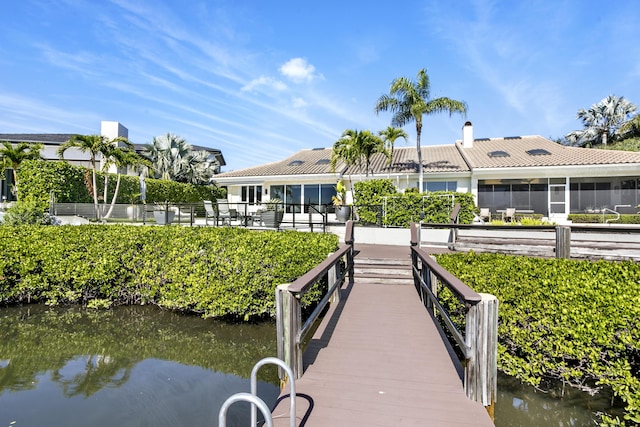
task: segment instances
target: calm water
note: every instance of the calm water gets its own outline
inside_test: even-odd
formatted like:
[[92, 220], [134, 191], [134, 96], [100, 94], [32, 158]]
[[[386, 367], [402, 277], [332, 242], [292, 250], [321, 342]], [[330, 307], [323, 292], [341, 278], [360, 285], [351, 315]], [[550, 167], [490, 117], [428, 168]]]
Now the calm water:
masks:
[[[275, 356], [275, 325], [271, 323], [255, 325], [233, 325], [160, 310], [153, 307], [120, 307], [106, 311], [85, 310], [79, 307], [55, 308], [32, 306], [0, 309], [0, 427], [151, 426], [216, 426], [220, 406], [233, 393], [250, 391], [249, 376], [254, 363], [264, 357]], [[574, 390], [567, 390], [564, 397], [538, 392], [502, 375], [499, 380], [499, 393], [496, 408], [497, 427], [580, 426], [596, 426], [594, 413], [609, 407], [609, 397], [595, 399]], [[259, 394], [270, 407], [278, 396], [276, 368], [264, 367], [260, 372]], [[248, 404], [238, 403], [230, 409], [228, 426], [248, 426]]]
[[[233, 393], [250, 391], [249, 377], [254, 363], [264, 357], [275, 355], [275, 328], [273, 324], [251, 325], [233, 325], [159, 310], [152, 307], [120, 307], [106, 311], [88, 311], [77, 307], [52, 309], [42, 306], [0, 309], [0, 427], [149, 426], [217, 426], [219, 407]], [[276, 369], [266, 365], [260, 371], [259, 394], [270, 407], [278, 396]], [[246, 403], [238, 403], [229, 410], [228, 426], [249, 425], [249, 411]]]

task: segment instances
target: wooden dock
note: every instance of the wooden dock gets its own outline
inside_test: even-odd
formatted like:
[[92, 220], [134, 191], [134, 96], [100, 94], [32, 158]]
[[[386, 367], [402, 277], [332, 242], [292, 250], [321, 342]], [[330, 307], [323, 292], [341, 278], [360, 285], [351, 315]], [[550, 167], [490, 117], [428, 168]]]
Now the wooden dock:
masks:
[[[297, 426], [316, 427], [365, 426], [494, 426], [493, 422], [482, 405], [469, 399], [464, 392], [461, 368], [448, 343], [421, 302], [411, 281], [401, 284], [360, 278], [356, 277], [355, 283], [342, 287], [340, 303], [332, 305], [315, 333], [303, 356], [304, 375], [296, 381]], [[356, 265], [359, 259], [388, 259], [393, 267], [410, 269], [410, 246], [356, 245]], [[289, 393], [286, 387], [273, 411], [274, 426], [289, 426]], [[406, 267], [398, 267], [398, 261], [406, 261]]]

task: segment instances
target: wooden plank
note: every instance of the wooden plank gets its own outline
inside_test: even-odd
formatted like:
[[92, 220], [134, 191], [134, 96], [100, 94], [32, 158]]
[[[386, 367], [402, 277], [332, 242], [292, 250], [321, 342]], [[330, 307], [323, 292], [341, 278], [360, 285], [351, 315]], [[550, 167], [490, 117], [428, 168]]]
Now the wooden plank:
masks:
[[[414, 426], [419, 425], [442, 426], [493, 426], [492, 421], [483, 406], [467, 398], [464, 391], [460, 371], [450, 349], [419, 299], [414, 288], [407, 286], [390, 286], [368, 283], [356, 283], [342, 291], [341, 303], [329, 312], [316, 332], [305, 354], [306, 370], [302, 378], [296, 381], [298, 426], [304, 418], [304, 426]], [[274, 426], [289, 425], [288, 414], [289, 402], [286, 388], [274, 412]]]

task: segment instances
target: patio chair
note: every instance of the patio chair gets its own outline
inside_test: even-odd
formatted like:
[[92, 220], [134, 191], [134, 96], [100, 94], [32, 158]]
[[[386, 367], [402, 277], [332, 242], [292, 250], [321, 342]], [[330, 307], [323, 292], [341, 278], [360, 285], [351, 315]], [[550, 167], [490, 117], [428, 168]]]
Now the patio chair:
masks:
[[216, 214], [212, 204], [212, 201], [206, 200], [204, 201], [205, 215], [205, 224], [208, 225], [208, 222], [210, 218], [214, 220], [215, 223], [216, 218]]
[[485, 220], [489, 222], [491, 221], [491, 212], [489, 208], [480, 208], [480, 212], [479, 216], [483, 222]]
[[505, 221], [509, 220], [508, 221], [510, 222], [515, 220], [515, 216], [516, 210], [515, 208], [507, 208], [504, 214], [503, 219]]
[[222, 220], [222, 224], [226, 224], [231, 225], [232, 214], [230, 209], [228, 199], [216, 199], [217, 207], [217, 221]]

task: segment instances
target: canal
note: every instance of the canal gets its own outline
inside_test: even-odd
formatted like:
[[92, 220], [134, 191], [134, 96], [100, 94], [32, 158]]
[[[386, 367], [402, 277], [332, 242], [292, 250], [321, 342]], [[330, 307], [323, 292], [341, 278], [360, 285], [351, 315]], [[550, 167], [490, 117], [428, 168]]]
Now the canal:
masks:
[[[0, 308], [0, 427], [152, 426], [216, 426], [219, 407], [233, 393], [250, 391], [249, 376], [254, 363], [264, 357], [276, 356], [275, 325], [269, 322], [257, 324], [231, 324], [162, 310], [147, 306], [133, 306], [97, 311], [74, 306], [53, 308], [41, 305]], [[595, 426], [595, 412], [609, 410], [610, 397], [596, 398], [569, 388], [561, 397], [554, 393], [541, 393], [506, 376], [500, 376], [496, 413], [496, 427], [569, 426]], [[270, 407], [275, 402], [278, 393], [276, 368], [267, 366], [260, 371], [259, 394]], [[249, 424], [248, 404], [238, 403], [230, 409], [227, 426], [244, 426]]]

